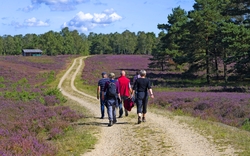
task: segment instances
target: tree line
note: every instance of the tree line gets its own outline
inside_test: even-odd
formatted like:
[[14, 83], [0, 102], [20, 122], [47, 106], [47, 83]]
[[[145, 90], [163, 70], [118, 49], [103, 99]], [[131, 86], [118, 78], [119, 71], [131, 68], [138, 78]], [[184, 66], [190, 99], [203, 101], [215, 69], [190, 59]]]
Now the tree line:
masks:
[[156, 65], [160, 66], [163, 71], [170, 66], [182, 67], [184, 64], [188, 65], [188, 72], [192, 73], [200, 71], [205, 71], [206, 80], [209, 85], [212, 77], [218, 80], [221, 78], [226, 82], [228, 82], [228, 77], [234, 74], [235, 78], [239, 78], [241, 79], [250, 77], [250, 30], [249, 32], [250, 24], [250, 0], [195, 0], [196, 3], [193, 6], [193, 10], [187, 12], [183, 9], [179, 7], [172, 9], [172, 13], [168, 15], [168, 22], [165, 24], [158, 24], [159, 29], [163, 30], [164, 33], [159, 35], [160, 41], [156, 48], [157, 50], [152, 53], [153, 57], [151, 66]]
[[249, 29], [250, 25], [250, 0], [195, 0], [193, 10], [187, 11], [179, 7], [172, 9], [172, 13], [168, 15], [168, 21], [164, 24], [158, 24], [157, 28], [162, 31], [157, 36], [152, 32], [146, 32], [140, 31], [136, 33], [126, 30], [122, 33], [98, 34], [91, 32], [88, 36], [75, 30], [71, 32], [67, 27], [58, 32], [50, 31], [40, 35], [32, 34], [10, 36], [6, 35], [0, 37], [0, 55], [20, 55], [23, 49], [37, 48], [43, 50], [44, 54], [51, 55], [77, 54], [84, 55], [109, 54], [147, 54], [153, 56], [150, 67], [154, 68], [158, 68], [162, 70], [169, 70], [169, 67], [174, 67], [175, 70], [184, 67], [188, 67], [187, 73], [192, 73], [202, 71], [206, 71], [206, 79], [209, 84], [212, 78], [220, 79], [222, 77], [227, 83], [229, 75], [235, 74], [239, 78], [246, 78], [250, 76], [250, 33]]
[[43, 54], [50, 55], [54, 55], [77, 54], [84, 55], [109, 54], [151, 54], [153, 49], [156, 45], [157, 38], [155, 34], [151, 32], [147, 33], [141, 31], [136, 34], [127, 30], [121, 33], [98, 34], [91, 32], [88, 36], [83, 33], [80, 33], [76, 30], [70, 31], [68, 27], [65, 27], [59, 32], [50, 31], [40, 35], [32, 34], [10, 36], [12, 35], [5, 35], [0, 37], [0, 55], [21, 55], [23, 49], [41, 49], [43, 52]]

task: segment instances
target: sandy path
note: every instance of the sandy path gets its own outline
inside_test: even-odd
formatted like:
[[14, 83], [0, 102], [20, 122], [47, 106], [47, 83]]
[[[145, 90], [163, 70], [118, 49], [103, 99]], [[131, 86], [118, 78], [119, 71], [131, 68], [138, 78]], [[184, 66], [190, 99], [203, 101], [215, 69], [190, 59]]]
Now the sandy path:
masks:
[[[94, 97], [77, 90], [74, 84], [75, 77], [81, 70], [83, 57], [79, 58], [75, 59], [71, 67], [67, 71], [61, 79], [58, 86], [64, 95], [76, 101], [80, 104], [88, 109], [94, 114], [93, 121], [98, 122], [97, 126], [101, 127], [101, 131], [99, 135], [99, 141], [93, 150], [83, 154], [85, 156], [114, 156], [127, 155], [135, 156], [133, 155], [148, 156], [154, 155], [161, 156], [220, 156], [222, 155], [233, 156], [235, 150], [230, 148], [224, 147], [223, 150], [210, 142], [204, 137], [196, 132], [186, 125], [180, 124], [177, 120], [148, 111], [147, 116], [147, 122], [139, 125], [137, 124], [136, 107], [132, 109], [128, 117], [118, 118], [118, 123], [111, 127], [107, 127], [108, 121], [106, 113], [104, 120], [99, 119], [100, 115], [100, 110], [99, 101]], [[62, 89], [62, 84], [68, 81], [70, 81], [69, 85]], [[74, 74], [70, 74], [72, 70], [75, 70]]]

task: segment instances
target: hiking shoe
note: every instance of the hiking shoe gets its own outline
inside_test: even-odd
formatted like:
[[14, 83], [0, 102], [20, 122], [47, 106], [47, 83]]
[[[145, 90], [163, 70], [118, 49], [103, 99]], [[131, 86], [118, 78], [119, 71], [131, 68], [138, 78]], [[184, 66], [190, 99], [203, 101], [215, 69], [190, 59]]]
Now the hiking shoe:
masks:
[[128, 116], [128, 112], [129, 111], [125, 110], [125, 116]]
[[116, 124], [117, 122], [117, 120], [115, 120], [114, 119], [113, 124]]
[[100, 117], [100, 119], [104, 119], [104, 117]]
[[141, 122], [141, 117], [139, 115], [138, 120], [138, 124], [142, 123]]
[[142, 122], [146, 122], [146, 121], [145, 117], [142, 117]]
[[108, 127], [109, 126], [110, 128], [113, 124], [113, 121], [109, 121]]
[[122, 118], [122, 114], [121, 116], [120, 114], [118, 118]]

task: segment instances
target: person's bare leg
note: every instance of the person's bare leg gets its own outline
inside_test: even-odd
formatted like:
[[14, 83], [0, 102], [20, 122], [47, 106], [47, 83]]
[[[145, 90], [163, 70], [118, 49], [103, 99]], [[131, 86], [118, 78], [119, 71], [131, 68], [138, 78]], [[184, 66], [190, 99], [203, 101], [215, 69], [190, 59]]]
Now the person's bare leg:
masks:
[[141, 118], [142, 114], [140, 113], [138, 113], [138, 124], [142, 123], [141, 122], [142, 116]]
[[143, 113], [142, 118], [142, 122], [146, 122], [145, 115], [146, 117], [146, 113]]

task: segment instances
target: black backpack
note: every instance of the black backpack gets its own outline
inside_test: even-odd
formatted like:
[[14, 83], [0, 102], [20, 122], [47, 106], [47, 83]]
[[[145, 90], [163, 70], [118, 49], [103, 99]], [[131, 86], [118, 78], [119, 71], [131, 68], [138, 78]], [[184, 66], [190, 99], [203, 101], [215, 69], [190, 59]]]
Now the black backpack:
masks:
[[106, 93], [108, 97], [116, 97], [117, 95], [116, 85], [115, 82], [111, 82], [111, 80], [108, 85], [107, 92], [108, 93]]

